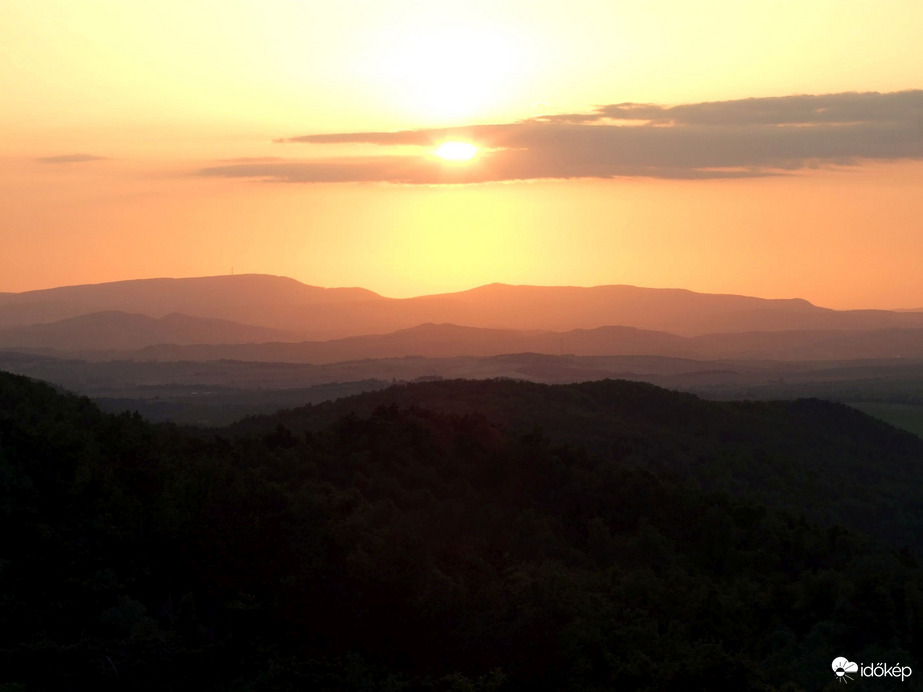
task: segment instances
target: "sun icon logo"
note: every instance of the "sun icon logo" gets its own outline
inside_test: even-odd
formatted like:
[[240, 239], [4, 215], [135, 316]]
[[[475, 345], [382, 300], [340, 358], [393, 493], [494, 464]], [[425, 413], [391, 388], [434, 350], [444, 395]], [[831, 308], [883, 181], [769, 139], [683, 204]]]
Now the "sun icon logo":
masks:
[[855, 662], [851, 662], [847, 659], [843, 657], [838, 657], [833, 660], [832, 664], [832, 668], [839, 682], [846, 683], [853, 678], [848, 675], [848, 673], [854, 673], [858, 672], [858, 666]]

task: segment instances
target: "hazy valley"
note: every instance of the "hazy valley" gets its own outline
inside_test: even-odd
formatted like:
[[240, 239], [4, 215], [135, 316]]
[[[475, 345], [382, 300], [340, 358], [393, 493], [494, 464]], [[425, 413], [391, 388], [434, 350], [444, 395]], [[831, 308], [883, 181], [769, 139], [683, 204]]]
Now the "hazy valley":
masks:
[[454, 294], [392, 300], [360, 288], [322, 289], [276, 276], [234, 276], [130, 281], [0, 295], [0, 368], [52, 382], [98, 399], [108, 410], [137, 409], [154, 419], [219, 424], [239, 417], [386, 386], [393, 382], [440, 378], [507, 378], [546, 383], [569, 383], [610, 378], [640, 380], [713, 398], [789, 398], [815, 396], [862, 405], [916, 431], [923, 378], [923, 312], [883, 310], [833, 311], [797, 299], [777, 300], [620, 286], [588, 288], [491, 285]]

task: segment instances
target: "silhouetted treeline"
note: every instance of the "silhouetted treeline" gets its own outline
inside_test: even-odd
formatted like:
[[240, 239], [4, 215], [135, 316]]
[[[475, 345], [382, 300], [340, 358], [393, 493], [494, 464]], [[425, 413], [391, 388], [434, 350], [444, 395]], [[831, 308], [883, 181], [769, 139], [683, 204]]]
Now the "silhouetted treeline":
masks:
[[[0, 374], [0, 674], [0, 689], [407, 690], [815, 690], [836, 684], [829, 662], [836, 656], [913, 665], [920, 653], [923, 582], [916, 546], [900, 546], [900, 532], [880, 519], [915, 493], [890, 487], [903, 468], [914, 479], [915, 442], [848, 409], [810, 401], [791, 404], [715, 404], [629, 382], [540, 388], [518, 383], [435, 383], [391, 390], [392, 402], [377, 401], [378, 394], [248, 422], [222, 434], [151, 425], [135, 415], [105, 416], [89, 402], [19, 377]], [[789, 472], [757, 502], [757, 487], [790, 451]], [[809, 497], [824, 479], [840, 488], [836, 504], [831, 495]], [[853, 530], [832, 520], [851, 510]], [[913, 517], [894, 517], [895, 526], [917, 526]]]
[[477, 413], [515, 433], [539, 429], [555, 443], [582, 447], [595, 457], [618, 461], [622, 467], [676, 475], [704, 491], [721, 492], [749, 502], [754, 501], [805, 516], [826, 525], [839, 524], [871, 533], [895, 545], [908, 545], [923, 552], [923, 440], [844, 405], [820, 400], [725, 402], [703, 400], [691, 394], [667, 391], [646, 383], [610, 380], [555, 386], [507, 380], [453, 380], [400, 385], [318, 405], [309, 405], [268, 416], [249, 417], [227, 429], [227, 434], [260, 434], [282, 425], [297, 432], [323, 429], [349, 413], [367, 417], [379, 406], [420, 407], [464, 415]]

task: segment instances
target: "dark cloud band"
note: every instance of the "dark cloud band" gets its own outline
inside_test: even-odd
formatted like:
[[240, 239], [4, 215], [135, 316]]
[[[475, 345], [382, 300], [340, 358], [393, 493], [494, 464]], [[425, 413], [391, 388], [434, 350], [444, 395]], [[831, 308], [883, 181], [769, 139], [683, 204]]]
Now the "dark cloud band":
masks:
[[411, 155], [279, 162], [243, 163], [206, 168], [202, 174], [296, 182], [320, 182], [373, 181], [428, 184], [550, 178], [602, 178], [625, 176], [672, 178], [732, 178], [774, 175], [809, 166], [856, 163], [861, 160], [894, 160], [923, 158], [923, 90], [888, 93], [850, 93], [759, 98], [669, 106], [628, 103], [601, 106], [588, 113], [544, 116], [513, 123], [390, 132], [369, 132], [303, 135], [276, 140], [281, 143], [320, 144], [362, 143], [384, 146], [433, 146], [448, 139], [470, 140], [486, 150], [471, 164], [445, 164], [428, 156]]

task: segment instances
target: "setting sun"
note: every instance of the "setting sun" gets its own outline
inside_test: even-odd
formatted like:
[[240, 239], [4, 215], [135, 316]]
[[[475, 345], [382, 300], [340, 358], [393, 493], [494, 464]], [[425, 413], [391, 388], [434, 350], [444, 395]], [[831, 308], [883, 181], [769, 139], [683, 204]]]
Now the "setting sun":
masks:
[[474, 145], [468, 142], [450, 141], [442, 144], [434, 150], [435, 155], [446, 160], [457, 161], [466, 161], [471, 159], [478, 153], [478, 148]]

